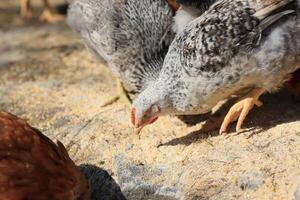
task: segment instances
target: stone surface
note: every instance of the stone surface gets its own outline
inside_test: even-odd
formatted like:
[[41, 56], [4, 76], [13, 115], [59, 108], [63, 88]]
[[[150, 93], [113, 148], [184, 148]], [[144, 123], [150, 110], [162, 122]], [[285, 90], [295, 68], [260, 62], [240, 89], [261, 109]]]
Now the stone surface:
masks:
[[[189, 200], [214, 199], [294, 199], [299, 196], [300, 164], [300, 105], [293, 102], [285, 90], [263, 97], [264, 106], [253, 110], [247, 120], [245, 132], [238, 134], [232, 133], [226, 136], [218, 136], [217, 131], [203, 132], [201, 122], [193, 126], [187, 124], [175, 117], [163, 117], [155, 124], [146, 128], [140, 138], [133, 134], [133, 129], [130, 124], [129, 110], [121, 101], [103, 108], [99, 106], [115, 93], [115, 80], [107, 67], [94, 59], [68, 27], [64, 23], [52, 25], [40, 23], [35, 19], [29, 22], [22, 21], [18, 15], [18, 0], [0, 1], [0, 110], [8, 111], [26, 119], [29, 123], [38, 128], [54, 140], [61, 140], [69, 151], [72, 158], [78, 165], [85, 164], [82, 168], [92, 185], [94, 199], [185, 199]], [[39, 1], [33, 1], [38, 8]]]

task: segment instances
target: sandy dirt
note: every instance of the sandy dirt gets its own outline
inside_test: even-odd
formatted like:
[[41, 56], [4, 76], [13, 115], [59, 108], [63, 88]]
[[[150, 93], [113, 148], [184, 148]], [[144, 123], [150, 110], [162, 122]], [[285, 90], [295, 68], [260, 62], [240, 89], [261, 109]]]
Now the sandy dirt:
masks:
[[[37, 127], [52, 139], [62, 141], [69, 151], [72, 158], [78, 165], [87, 164], [104, 170], [116, 180], [127, 199], [277, 199], [294, 199], [298, 188], [300, 192], [300, 104], [293, 102], [287, 91], [283, 89], [277, 93], [264, 95], [262, 99], [265, 105], [252, 111], [245, 125], [246, 131], [236, 135], [233, 128], [228, 136], [220, 136], [216, 131], [203, 131], [200, 117], [188, 119], [189, 124], [175, 117], [162, 117], [157, 123], [144, 129], [141, 138], [134, 135], [129, 116], [129, 109], [121, 101], [103, 108], [99, 106], [117, 92], [115, 80], [108, 67], [94, 58], [85, 48], [79, 39], [64, 22], [53, 25], [39, 22], [37, 18], [41, 12], [40, 1], [34, 1], [35, 17], [32, 21], [25, 21], [19, 18], [19, 2], [15, 0], [0, 1], [0, 110], [7, 111], [27, 120], [31, 125]], [[99, 192], [101, 186], [94, 185], [94, 199], [105, 199]], [[63, 2], [56, 0], [55, 4]]]

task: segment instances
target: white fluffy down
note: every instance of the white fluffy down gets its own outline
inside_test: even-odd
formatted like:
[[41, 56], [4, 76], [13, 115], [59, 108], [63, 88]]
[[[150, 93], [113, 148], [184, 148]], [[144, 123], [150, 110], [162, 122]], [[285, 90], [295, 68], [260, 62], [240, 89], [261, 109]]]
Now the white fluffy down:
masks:
[[184, 30], [185, 26], [190, 22], [196, 18], [198, 17], [192, 14], [186, 10], [182, 8], [180, 8], [177, 12], [174, 18], [173, 29], [174, 32], [178, 34], [179, 33]]

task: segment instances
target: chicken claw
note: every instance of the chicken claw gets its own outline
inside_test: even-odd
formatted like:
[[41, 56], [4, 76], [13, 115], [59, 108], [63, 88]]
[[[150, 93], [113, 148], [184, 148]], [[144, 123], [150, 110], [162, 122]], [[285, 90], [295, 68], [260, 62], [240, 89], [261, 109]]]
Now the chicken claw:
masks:
[[123, 101], [127, 107], [131, 107], [132, 101], [132, 99], [131, 99], [129, 94], [124, 87], [121, 81], [117, 79], [117, 86], [118, 94], [116, 94], [116, 95], [112, 97], [100, 106], [103, 107], [105, 107], [114, 103], [119, 100], [119, 99]]
[[53, 11], [52, 10], [52, 9], [45, 8], [42, 14], [39, 19], [42, 21], [48, 22], [51, 23], [55, 23], [61, 21], [62, 21], [66, 18], [62, 15], [58, 14]]
[[263, 105], [263, 104], [259, 99], [259, 97], [265, 92], [261, 89], [254, 89], [246, 96], [241, 99], [231, 107], [229, 111], [225, 117], [222, 123], [219, 133], [221, 134], [226, 133], [228, 126], [233, 122], [237, 120], [238, 120], [237, 124], [236, 129], [237, 132], [241, 131], [243, 123], [247, 116], [249, 112], [254, 106], [255, 105], [259, 107]]
[[31, 7], [30, 2], [29, 0], [21, 0], [21, 16], [26, 19], [31, 19], [33, 16], [33, 12]]

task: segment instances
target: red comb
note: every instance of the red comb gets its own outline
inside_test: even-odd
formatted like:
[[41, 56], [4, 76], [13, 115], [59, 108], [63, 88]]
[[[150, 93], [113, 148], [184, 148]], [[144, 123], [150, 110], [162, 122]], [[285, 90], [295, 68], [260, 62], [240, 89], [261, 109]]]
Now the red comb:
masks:
[[166, 0], [169, 5], [174, 12], [175, 12], [179, 9], [180, 5], [175, 1], [177, 0]]
[[133, 107], [131, 110], [131, 121], [133, 125], [135, 125], [136, 117], [135, 118], [136, 114], [136, 108]]

